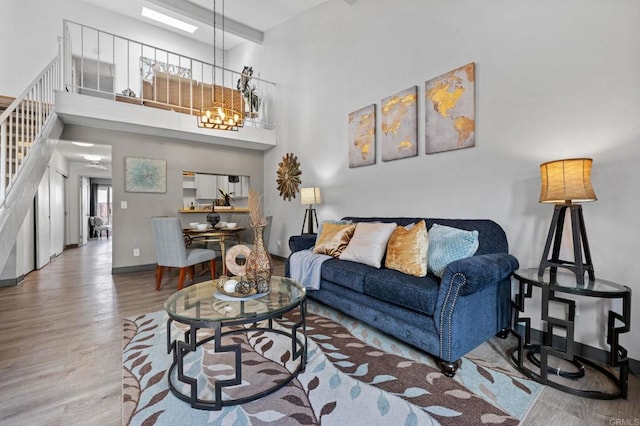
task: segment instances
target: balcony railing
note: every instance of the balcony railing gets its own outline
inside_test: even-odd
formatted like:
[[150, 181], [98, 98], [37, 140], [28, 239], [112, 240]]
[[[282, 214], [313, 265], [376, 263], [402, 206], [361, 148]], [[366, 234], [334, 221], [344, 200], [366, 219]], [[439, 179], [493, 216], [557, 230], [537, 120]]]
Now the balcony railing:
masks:
[[246, 124], [272, 129], [270, 109], [275, 84], [252, 75], [248, 84], [249, 90], [243, 93], [240, 81], [243, 76], [242, 72], [227, 69], [177, 53], [115, 35], [110, 33], [67, 20], [63, 23], [64, 39], [64, 78], [65, 88], [68, 92], [107, 98], [113, 100], [197, 115], [203, 106], [209, 106], [215, 93], [217, 102], [221, 97], [236, 109], [244, 111]]

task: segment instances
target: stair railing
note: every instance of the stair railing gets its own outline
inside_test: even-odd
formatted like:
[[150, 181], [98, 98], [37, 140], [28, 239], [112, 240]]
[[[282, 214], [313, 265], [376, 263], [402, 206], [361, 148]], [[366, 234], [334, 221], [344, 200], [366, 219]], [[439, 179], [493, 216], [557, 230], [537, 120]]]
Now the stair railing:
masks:
[[24, 162], [30, 150], [39, 137], [54, 106], [54, 92], [61, 88], [60, 59], [58, 54], [32, 82], [21, 95], [16, 98], [0, 116], [0, 174], [2, 178], [0, 184], [0, 207], [4, 204], [6, 197], [22, 168]]

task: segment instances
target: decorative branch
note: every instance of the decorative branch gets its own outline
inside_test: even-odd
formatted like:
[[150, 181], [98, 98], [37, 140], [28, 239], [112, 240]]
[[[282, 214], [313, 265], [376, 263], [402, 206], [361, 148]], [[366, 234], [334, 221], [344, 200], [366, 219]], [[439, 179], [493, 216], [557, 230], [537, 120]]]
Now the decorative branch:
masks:
[[251, 226], [265, 226], [267, 223], [266, 218], [264, 217], [260, 200], [260, 196], [255, 188], [249, 188], [248, 201], [248, 207], [250, 216]]

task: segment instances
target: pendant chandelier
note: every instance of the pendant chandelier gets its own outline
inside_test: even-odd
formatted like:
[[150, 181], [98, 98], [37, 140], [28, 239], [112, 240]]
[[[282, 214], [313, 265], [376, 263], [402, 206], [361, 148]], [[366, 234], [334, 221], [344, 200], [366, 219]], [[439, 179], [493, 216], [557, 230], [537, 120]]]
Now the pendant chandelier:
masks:
[[[244, 127], [244, 116], [233, 104], [233, 93], [232, 89], [227, 89], [224, 85], [224, 75], [225, 71], [224, 58], [225, 54], [224, 45], [225, 24], [224, 11], [224, 0], [222, 0], [222, 79], [221, 86], [216, 86], [216, 74], [217, 70], [216, 57], [216, 0], [213, 0], [213, 45], [214, 51], [213, 72], [212, 95], [212, 101], [209, 106], [201, 108], [198, 123], [198, 127], [222, 130], [233, 130], [237, 131], [239, 127]], [[229, 91], [229, 99], [231, 103], [225, 102], [225, 92]]]

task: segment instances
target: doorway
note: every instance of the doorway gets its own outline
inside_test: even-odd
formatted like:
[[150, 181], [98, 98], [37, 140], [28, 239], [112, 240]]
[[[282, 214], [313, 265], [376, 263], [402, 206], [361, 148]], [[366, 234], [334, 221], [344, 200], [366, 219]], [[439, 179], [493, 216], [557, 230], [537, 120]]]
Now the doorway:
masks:
[[[112, 203], [113, 195], [111, 183], [111, 179], [101, 178], [89, 178], [89, 185], [90, 189], [89, 198], [89, 216], [102, 218], [104, 224], [108, 225], [112, 225]], [[90, 230], [89, 238], [95, 237], [94, 233]]]

